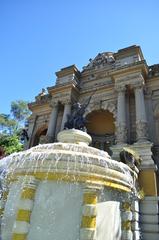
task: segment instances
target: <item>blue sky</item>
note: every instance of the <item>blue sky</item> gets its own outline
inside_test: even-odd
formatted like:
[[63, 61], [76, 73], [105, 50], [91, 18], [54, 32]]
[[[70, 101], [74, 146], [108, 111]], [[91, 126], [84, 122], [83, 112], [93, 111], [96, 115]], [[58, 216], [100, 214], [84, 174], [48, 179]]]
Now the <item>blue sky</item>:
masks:
[[9, 113], [11, 101], [21, 99], [29, 101], [33, 101], [35, 96], [44, 88], [54, 85], [55, 79], [55, 72], [64, 67], [74, 64], [81, 70], [83, 66], [87, 64], [89, 59], [95, 57], [99, 52], [110, 51], [115, 52], [119, 49], [135, 44], [141, 46], [148, 65], [159, 63], [159, 0], [78, 0], [26, 0], [0, 0], [0, 96], [0, 113]]

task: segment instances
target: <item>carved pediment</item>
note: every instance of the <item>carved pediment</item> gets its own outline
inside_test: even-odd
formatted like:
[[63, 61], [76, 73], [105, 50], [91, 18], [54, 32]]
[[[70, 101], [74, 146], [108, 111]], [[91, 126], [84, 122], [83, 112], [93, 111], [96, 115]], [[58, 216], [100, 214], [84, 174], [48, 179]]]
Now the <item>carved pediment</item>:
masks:
[[103, 66], [108, 65], [112, 65], [115, 61], [113, 54], [114, 53], [108, 52], [102, 52], [104, 53], [100, 53], [93, 59], [89, 59], [89, 61], [90, 63], [86, 66], [83, 67], [83, 70], [88, 70], [92, 69], [101, 65]]

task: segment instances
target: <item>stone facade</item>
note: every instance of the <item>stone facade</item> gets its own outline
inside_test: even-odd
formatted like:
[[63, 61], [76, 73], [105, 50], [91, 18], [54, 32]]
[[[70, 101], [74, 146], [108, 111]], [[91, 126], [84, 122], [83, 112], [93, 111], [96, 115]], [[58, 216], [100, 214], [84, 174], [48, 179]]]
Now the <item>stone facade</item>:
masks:
[[[44, 90], [35, 98], [35, 102], [30, 103], [29, 107], [32, 112], [29, 122], [29, 127], [28, 131], [29, 139], [27, 149], [40, 143], [49, 142], [55, 142], [58, 132], [62, 130], [67, 117], [71, 112], [71, 106], [77, 101], [83, 104], [87, 102], [88, 98], [92, 95], [91, 100], [86, 110], [85, 114], [87, 121], [87, 132], [93, 137], [92, 146], [108, 151], [114, 159], [118, 160], [120, 151], [124, 146], [128, 146], [139, 153], [143, 160], [141, 164], [139, 178], [139, 183], [145, 194], [145, 199], [141, 202], [140, 221], [144, 239], [158, 239], [159, 235], [159, 227], [157, 218], [158, 214], [157, 165], [159, 165], [159, 64], [148, 66], [141, 50], [139, 46], [135, 45], [122, 49], [115, 53], [109, 52], [99, 53], [94, 59], [90, 59], [88, 65], [84, 66], [82, 71], [79, 71], [75, 65], [70, 66], [62, 69], [56, 73], [57, 78], [55, 86], [47, 87], [47, 94]], [[156, 210], [153, 210], [152, 204], [155, 203]], [[149, 212], [145, 206], [150, 206]]]

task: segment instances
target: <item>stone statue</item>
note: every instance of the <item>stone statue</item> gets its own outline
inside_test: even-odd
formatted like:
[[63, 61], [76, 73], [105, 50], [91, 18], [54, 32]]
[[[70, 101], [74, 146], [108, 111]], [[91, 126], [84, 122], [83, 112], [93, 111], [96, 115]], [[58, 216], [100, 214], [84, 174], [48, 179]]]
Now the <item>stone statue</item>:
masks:
[[91, 99], [96, 90], [95, 90], [91, 96], [89, 98], [87, 102], [88, 103], [83, 104], [83, 105], [78, 102], [74, 103], [72, 107], [72, 111], [70, 115], [67, 115], [67, 120], [65, 124], [64, 125], [64, 129], [78, 129], [86, 132], [86, 128], [85, 126], [86, 122], [86, 118], [84, 116], [85, 111], [90, 102]]
[[71, 129], [73, 128], [78, 129], [83, 131], [87, 131], [86, 130], [85, 126], [86, 120], [83, 116], [85, 112], [86, 107], [85, 105], [81, 105], [78, 101], [77, 103], [73, 104], [72, 111], [71, 115], [68, 115], [67, 117], [67, 121], [64, 126], [64, 129]]
[[40, 101], [43, 97], [47, 95], [47, 91], [43, 88], [42, 88], [41, 92], [35, 97], [36, 101]]

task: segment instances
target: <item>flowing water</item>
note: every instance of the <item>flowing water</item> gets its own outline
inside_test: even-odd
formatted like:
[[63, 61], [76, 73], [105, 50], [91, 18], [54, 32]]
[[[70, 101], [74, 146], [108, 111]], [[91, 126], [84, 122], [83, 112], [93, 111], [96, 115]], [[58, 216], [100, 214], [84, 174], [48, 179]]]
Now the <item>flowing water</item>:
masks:
[[[30, 221], [28, 227], [27, 240], [80, 240], [80, 231], [82, 214], [83, 198], [83, 190], [90, 182], [93, 177], [102, 179], [102, 181], [95, 183], [99, 186], [104, 181], [118, 181], [119, 184], [133, 191], [135, 190], [134, 182], [134, 178], [129, 167], [122, 163], [112, 160], [106, 152], [86, 146], [81, 146], [77, 144], [59, 143], [39, 145], [23, 152], [13, 154], [5, 158], [0, 161], [1, 183], [1, 192], [9, 191], [3, 216], [1, 220], [1, 234], [2, 240], [11, 240], [16, 221], [16, 215], [19, 204], [21, 192], [25, 182], [25, 177], [32, 175], [37, 177], [38, 181]], [[97, 206], [96, 229], [96, 240], [120, 240], [121, 236], [121, 223], [120, 202], [127, 198], [127, 193], [102, 185]], [[60, 174], [63, 177], [52, 180], [49, 173], [56, 174]], [[42, 179], [38, 177], [37, 173], [45, 173]], [[20, 174], [23, 173], [21, 177], [11, 180]], [[86, 176], [84, 180], [79, 180], [81, 176]], [[65, 180], [71, 175], [70, 180]]]

